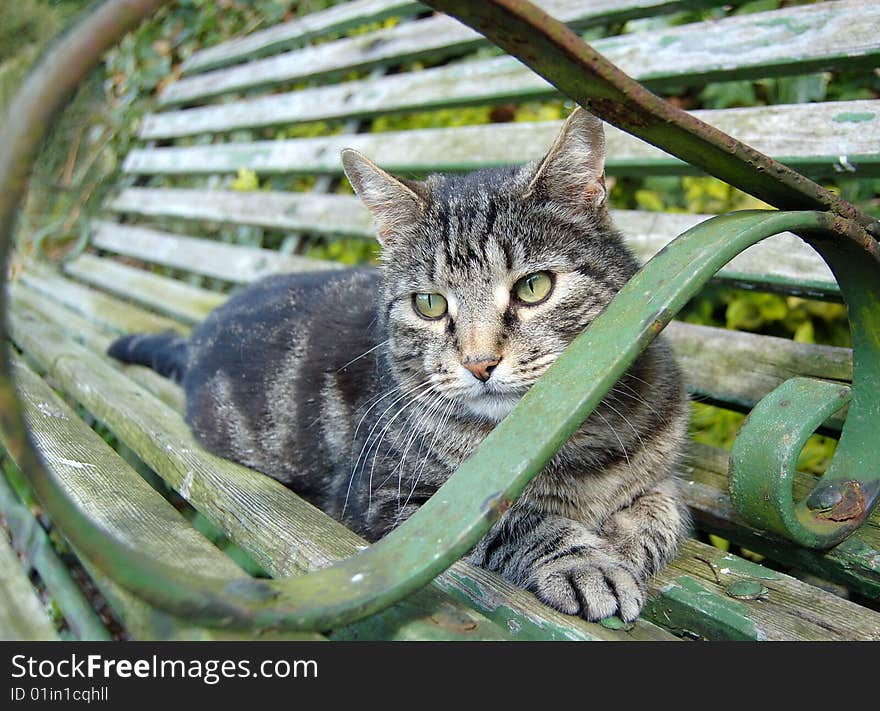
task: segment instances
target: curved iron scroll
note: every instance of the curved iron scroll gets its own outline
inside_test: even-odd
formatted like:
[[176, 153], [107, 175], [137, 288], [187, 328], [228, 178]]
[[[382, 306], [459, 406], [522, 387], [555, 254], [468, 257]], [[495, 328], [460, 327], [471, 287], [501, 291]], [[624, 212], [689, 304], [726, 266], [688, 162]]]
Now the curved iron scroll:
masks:
[[[716, 217], [688, 231], [656, 256], [619, 294], [600, 317], [568, 349], [460, 469], [413, 517], [384, 539], [359, 554], [323, 570], [290, 580], [218, 580], [165, 566], [107, 535], [79, 509], [57, 480], [42, 466], [27, 437], [5, 350], [0, 357], [0, 414], [5, 440], [46, 508], [67, 538], [104, 573], [151, 604], [202, 625], [254, 629], [331, 629], [377, 612], [427, 583], [475, 544], [586, 417], [639, 354], [707, 280], [739, 252], [767, 236], [790, 230], [805, 234], [838, 274], [844, 296], [868, 294], [880, 275], [877, 245], [858, 223], [829, 213], [752, 211]], [[840, 445], [851, 442], [854, 451], [866, 440], [865, 424], [878, 416], [876, 376], [869, 368], [877, 366], [880, 309], [862, 313], [865, 300], [856, 302], [854, 340], [856, 367], [853, 402]], [[0, 206], [0, 255], [5, 260], [9, 247], [13, 212], [21, 193], [14, 179], [24, 174], [23, 162], [31, 159], [36, 141], [24, 150], [12, 150], [0, 140], [0, 195], [8, 197]], [[99, 8], [115, 17], [118, 35], [136, 19], [131, 8], [143, 14], [160, 2], [117, 0]], [[49, 119], [25, 97], [14, 105], [13, 115], [38, 137]], [[48, 80], [41, 85], [55, 101], [58, 77], [70, 71], [62, 55], [54, 55], [40, 70]], [[96, 29], [86, 21], [71, 35], [73, 40]], [[874, 339], [856, 337], [868, 328]], [[5, 291], [0, 291], [0, 307], [5, 307]], [[121, 17], [120, 7], [128, 8], [129, 16]], [[5, 320], [0, 339], [6, 340]]]

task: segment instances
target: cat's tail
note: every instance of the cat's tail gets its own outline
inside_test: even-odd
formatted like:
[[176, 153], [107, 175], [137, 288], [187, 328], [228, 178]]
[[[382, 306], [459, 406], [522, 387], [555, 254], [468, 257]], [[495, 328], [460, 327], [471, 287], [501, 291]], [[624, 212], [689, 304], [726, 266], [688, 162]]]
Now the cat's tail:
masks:
[[132, 334], [121, 337], [110, 345], [106, 353], [124, 363], [145, 365], [165, 377], [169, 378], [178, 383], [182, 381], [187, 369], [188, 351], [187, 339], [172, 331], [168, 331], [158, 334]]

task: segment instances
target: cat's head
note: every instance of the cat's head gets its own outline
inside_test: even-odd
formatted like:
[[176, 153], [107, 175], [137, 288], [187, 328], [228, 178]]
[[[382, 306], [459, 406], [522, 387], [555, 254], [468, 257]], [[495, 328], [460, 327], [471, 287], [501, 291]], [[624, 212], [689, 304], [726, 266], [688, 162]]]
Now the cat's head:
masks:
[[421, 183], [394, 178], [355, 150], [343, 151], [344, 169], [358, 195], [371, 211], [382, 248], [383, 275], [380, 311], [387, 323], [389, 361], [399, 382], [413, 387], [429, 382], [425, 387], [459, 403], [474, 417], [499, 421], [576, 336], [588, 325], [634, 272], [636, 264], [611, 225], [607, 212], [604, 173], [604, 134], [601, 121], [583, 109], [574, 110], [544, 159], [519, 167], [484, 170], [464, 175], [433, 175]]

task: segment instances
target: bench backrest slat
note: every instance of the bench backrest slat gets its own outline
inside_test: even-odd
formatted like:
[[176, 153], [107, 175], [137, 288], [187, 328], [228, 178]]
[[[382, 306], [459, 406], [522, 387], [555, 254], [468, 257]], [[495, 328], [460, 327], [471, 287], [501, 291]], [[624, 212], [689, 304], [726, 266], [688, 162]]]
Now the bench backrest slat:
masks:
[[[174, 190], [128, 189], [112, 207], [120, 211], [152, 216], [167, 216], [245, 224], [327, 235], [346, 234], [369, 239], [373, 233], [369, 214], [356, 198], [334, 195], [322, 196], [323, 210], [302, 214], [315, 206], [307, 195]], [[275, 251], [206, 241], [204, 239], [104, 221], [92, 223], [92, 244], [98, 248], [150, 262], [236, 283], [245, 283], [260, 275], [285, 271], [317, 270], [332, 267], [334, 263], [300, 257], [280, 255]], [[741, 286], [815, 298], [839, 300], [840, 296], [834, 276], [821, 258], [797, 237], [787, 234], [776, 236], [750, 248], [719, 272], [719, 279]], [[615, 210], [613, 216], [629, 247], [643, 263], [678, 235], [710, 216]], [[159, 193], [151, 200], [143, 194], [152, 192]], [[166, 196], [171, 192], [177, 200]]]
[[183, 75], [194, 74], [288, 50], [305, 44], [324, 35], [343, 32], [361, 25], [382, 21], [390, 17], [406, 17], [429, 10], [425, 6], [412, 0], [356, 0], [329, 7], [325, 10], [313, 13], [197, 51], [181, 64]]
[[[541, 157], [556, 136], [562, 122], [551, 121], [534, 123], [512, 123], [311, 138], [131, 150], [124, 162], [124, 172], [146, 175], [183, 175], [236, 172], [243, 167], [264, 174], [341, 173], [340, 151], [347, 146], [360, 150], [387, 169], [400, 172], [457, 171], [520, 163]], [[876, 153], [880, 124], [880, 100], [862, 100], [805, 105], [783, 105], [693, 112], [694, 116], [809, 175], [819, 176], [847, 170], [863, 177], [878, 175], [880, 156]], [[606, 129], [607, 169], [610, 174], [695, 174], [697, 169], [609, 125]]]
[[[359, 71], [413, 61], [436, 61], [465, 53], [490, 44], [482, 35], [449, 17], [438, 15], [430, 18], [371, 33], [307, 47], [241, 65], [184, 78], [168, 86], [159, 98], [160, 104], [166, 106], [193, 102], [226, 93], [318, 78], [335, 78], [346, 72]], [[636, 14], [639, 7], [649, 10], [654, 3], [609, 1], [585, 3], [576, 0], [555, 0], [536, 3], [551, 10], [555, 17], [575, 28], [604, 23]], [[703, 5], [720, 5], [724, 3], [705, 1]]]
[[[800, 74], [814, 68], [856, 66], [880, 62], [880, 35], [870, 28], [880, 26], [880, 4], [865, 5], [859, 0], [789, 8], [773, 19], [762, 18], [762, 14], [731, 17], [713, 23], [699, 23], [600, 40], [592, 44], [626, 72], [656, 90], [670, 84], [678, 86], [699, 85], [709, 80], [752, 79], [789, 73]], [[396, 112], [541, 99], [559, 95], [553, 86], [511, 57], [499, 57], [367, 80], [349, 82], [211, 106], [153, 114], [143, 119], [141, 138], [156, 139], [356, 116], [367, 117]], [[864, 18], [855, 28], [849, 17], [855, 10]], [[257, 68], [246, 72], [250, 78]]]

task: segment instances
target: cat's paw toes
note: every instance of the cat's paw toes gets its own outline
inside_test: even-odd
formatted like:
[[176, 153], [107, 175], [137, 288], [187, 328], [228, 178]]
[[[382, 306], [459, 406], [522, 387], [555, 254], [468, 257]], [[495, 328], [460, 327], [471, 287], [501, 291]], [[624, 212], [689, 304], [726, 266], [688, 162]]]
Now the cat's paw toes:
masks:
[[616, 614], [625, 622], [631, 622], [638, 617], [646, 601], [646, 587], [634, 570], [627, 564], [605, 555], [588, 555], [558, 560], [534, 572], [529, 585], [538, 598], [552, 607], [567, 614], [578, 615], [590, 621], [597, 621]]

